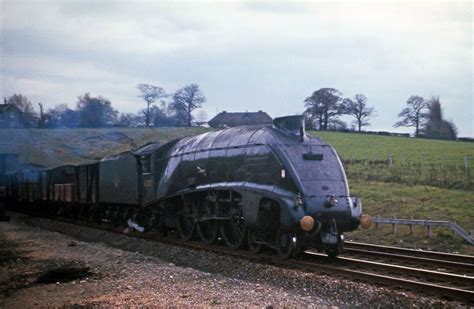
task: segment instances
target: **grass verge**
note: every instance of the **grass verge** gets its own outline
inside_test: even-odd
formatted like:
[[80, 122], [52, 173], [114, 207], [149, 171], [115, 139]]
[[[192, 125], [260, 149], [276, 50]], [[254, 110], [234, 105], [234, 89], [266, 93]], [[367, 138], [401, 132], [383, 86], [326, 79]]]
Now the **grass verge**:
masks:
[[[399, 184], [350, 180], [351, 193], [360, 197], [363, 205], [363, 212], [373, 216], [424, 219], [454, 221], [468, 232], [474, 232], [474, 193], [458, 190], [451, 190], [422, 185], [410, 186]], [[391, 225], [380, 225], [378, 229], [374, 226], [367, 230], [360, 229], [347, 235], [347, 239], [383, 244], [436, 250], [461, 252], [467, 254], [474, 254], [474, 247], [465, 242], [462, 238], [453, 236], [449, 229], [442, 228], [433, 228], [433, 238], [427, 238], [427, 230], [421, 227], [415, 227], [412, 235], [408, 226], [397, 226], [397, 236], [393, 237]]]

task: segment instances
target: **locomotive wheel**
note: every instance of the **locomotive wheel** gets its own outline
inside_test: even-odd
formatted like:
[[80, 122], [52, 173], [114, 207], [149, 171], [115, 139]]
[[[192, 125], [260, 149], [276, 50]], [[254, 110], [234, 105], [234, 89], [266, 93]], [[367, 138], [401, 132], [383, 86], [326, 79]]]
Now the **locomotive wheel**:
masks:
[[113, 210], [113, 215], [112, 223], [116, 226], [125, 225], [123, 221], [123, 217], [124, 215], [121, 210], [122, 209], [116, 208], [114, 209]]
[[178, 232], [181, 238], [186, 241], [193, 239], [195, 235], [196, 231], [196, 220], [195, 207], [191, 204], [186, 204], [185, 202], [177, 214], [177, 226]]
[[150, 229], [158, 231], [161, 235], [165, 235], [166, 229], [164, 225], [162, 211], [161, 209], [152, 209], [148, 224]]
[[238, 249], [242, 248], [245, 244], [246, 240], [246, 230], [244, 226], [243, 219], [243, 213], [242, 209], [240, 205], [233, 205], [225, 210], [225, 215], [231, 218], [230, 219], [223, 221], [220, 226], [220, 231], [223, 239], [227, 246], [233, 249]]
[[102, 216], [101, 211], [99, 207], [94, 205], [95, 206], [90, 207], [89, 210], [89, 220], [92, 222], [101, 223]]
[[338, 250], [337, 246], [336, 246], [329, 248], [325, 250], [325, 251], [329, 258], [334, 258], [339, 254], [339, 250]]
[[296, 236], [294, 233], [286, 231], [279, 229], [277, 233], [276, 242], [276, 244], [277, 252], [280, 258], [285, 259], [290, 258], [294, 255], [296, 247], [294, 240]]
[[261, 252], [262, 250], [262, 244], [258, 243], [255, 242], [257, 238], [256, 237], [256, 232], [252, 230], [249, 230], [248, 233], [248, 242], [249, 250], [254, 253], [257, 254]]
[[197, 226], [197, 231], [202, 241], [203, 241], [210, 244], [215, 243], [218, 238], [219, 232], [219, 222], [215, 220], [211, 220], [207, 221], [199, 222]]
[[[203, 241], [209, 244], [215, 243], [217, 241], [219, 233], [219, 221], [215, 220], [206, 220], [198, 222], [197, 227], [197, 231], [202, 241]], [[213, 209], [212, 205], [208, 203], [200, 203], [198, 207], [199, 213], [199, 219], [205, 218], [204, 219], [211, 217], [215, 215]]]

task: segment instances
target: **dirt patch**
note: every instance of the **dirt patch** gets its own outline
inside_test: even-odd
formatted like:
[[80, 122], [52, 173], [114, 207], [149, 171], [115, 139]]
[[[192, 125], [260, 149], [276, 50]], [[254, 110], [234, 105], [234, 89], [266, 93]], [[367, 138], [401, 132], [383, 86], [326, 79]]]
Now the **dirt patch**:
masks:
[[72, 265], [62, 265], [60, 266], [52, 267], [46, 270], [37, 278], [36, 283], [53, 283], [62, 282], [62, 283], [84, 278], [92, 275], [90, 268], [86, 266]]
[[99, 134], [101, 135], [90, 136], [84, 139], [84, 141], [108, 141], [127, 144], [135, 145], [134, 141], [129, 137], [125, 134], [121, 132], [108, 132], [110, 133]]
[[80, 261], [74, 261], [55, 256], [39, 254], [37, 248], [42, 244], [36, 240], [25, 238], [15, 230], [9, 229], [9, 233], [4, 233], [3, 227], [8, 226], [6, 223], [1, 223], [0, 229], [0, 308], [3, 308], [2, 303], [20, 290], [29, 289], [46, 284], [57, 284], [61, 282], [67, 282], [93, 276], [90, 268]]

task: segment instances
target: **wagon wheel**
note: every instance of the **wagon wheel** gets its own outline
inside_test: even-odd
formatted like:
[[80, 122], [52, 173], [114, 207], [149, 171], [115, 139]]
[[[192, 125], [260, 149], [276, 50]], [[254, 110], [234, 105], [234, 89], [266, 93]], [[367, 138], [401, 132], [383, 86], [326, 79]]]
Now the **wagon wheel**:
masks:
[[256, 242], [257, 238], [256, 232], [252, 230], [249, 230], [248, 233], [248, 242], [249, 250], [254, 253], [256, 254], [261, 252], [262, 248], [262, 244]]
[[246, 230], [244, 226], [243, 217], [243, 211], [240, 205], [232, 205], [224, 210], [224, 216], [230, 219], [221, 223], [220, 227], [220, 231], [223, 239], [227, 246], [233, 249], [238, 249], [242, 248], [245, 244], [246, 240]]
[[216, 242], [218, 238], [219, 232], [219, 221], [212, 219], [205, 219], [212, 217], [215, 213], [211, 204], [209, 203], [200, 204], [200, 207], [198, 207], [201, 220], [197, 225], [197, 231], [202, 241], [211, 244]]
[[89, 205], [85, 204], [87, 205], [82, 205], [81, 209], [80, 207], [79, 218], [82, 219], [88, 219]]
[[281, 229], [279, 229], [277, 233], [276, 240], [276, 244], [277, 252], [280, 258], [285, 259], [292, 257], [294, 255], [296, 247], [296, 243], [295, 242], [296, 236], [293, 232], [285, 231]]
[[196, 230], [196, 214], [194, 204], [184, 203], [180, 209], [177, 214], [177, 226], [178, 232], [181, 238], [186, 241], [191, 240], [195, 236]]

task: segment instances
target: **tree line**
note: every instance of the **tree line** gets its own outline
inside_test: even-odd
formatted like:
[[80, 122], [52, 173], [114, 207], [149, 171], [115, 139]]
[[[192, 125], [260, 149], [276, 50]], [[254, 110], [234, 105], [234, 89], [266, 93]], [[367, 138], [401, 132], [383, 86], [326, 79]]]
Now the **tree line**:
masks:
[[[342, 94], [339, 90], [332, 88], [321, 88], [305, 99], [306, 126], [317, 130], [356, 131], [361, 132], [363, 127], [370, 125], [370, 119], [377, 116], [375, 108], [369, 105], [367, 97], [362, 94], [357, 94], [352, 98], [344, 98]], [[433, 97], [427, 100], [420, 96], [411, 95], [406, 102], [406, 106], [398, 115], [399, 121], [394, 124], [394, 127], [415, 127], [415, 137], [421, 137], [443, 139], [457, 139], [458, 130], [453, 122], [444, 118], [439, 97]], [[347, 115], [353, 117], [352, 126], [349, 130], [347, 123], [343, 122], [338, 116]]]
[[[191, 126], [195, 123], [202, 123], [206, 121], [207, 116], [202, 109], [195, 120], [192, 112], [202, 107], [206, 100], [205, 95], [197, 84], [187, 85], [173, 93], [168, 93], [161, 87], [149, 84], [140, 84], [136, 86], [138, 93], [138, 97], [144, 101], [145, 105], [138, 113], [120, 113], [112, 107], [110, 100], [100, 96], [94, 97], [87, 93], [79, 96], [74, 109], [69, 108], [67, 104], [60, 104], [45, 111], [42, 103], [38, 103], [39, 109], [39, 116], [35, 111], [33, 105], [26, 97], [20, 94], [15, 94], [5, 100], [5, 103], [13, 104], [22, 112], [21, 122], [24, 127], [55, 128], [60, 127], [90, 127], [94, 128], [112, 126], [135, 127], [162, 127]], [[370, 125], [370, 120], [378, 115], [374, 106], [368, 105], [368, 98], [363, 94], [357, 94], [350, 98], [344, 98], [341, 92], [334, 88], [322, 88], [315, 91], [308, 97], [304, 101], [306, 120], [306, 127], [318, 130], [356, 131], [361, 132], [363, 128]], [[398, 115], [399, 121], [395, 123], [393, 127], [415, 127], [415, 136], [420, 137], [446, 139], [456, 139], [458, 131], [454, 123], [444, 118], [439, 97], [433, 97], [427, 100], [420, 96], [411, 95], [406, 102], [406, 106]], [[344, 115], [354, 118], [350, 127], [338, 117]]]
[[[110, 100], [101, 96], [94, 97], [87, 93], [78, 97], [75, 108], [71, 108], [66, 104], [60, 104], [45, 110], [43, 103], [38, 103], [39, 109], [39, 115], [35, 110], [31, 101], [25, 96], [21, 94], [15, 94], [5, 99], [5, 104], [13, 104], [21, 111], [20, 124], [24, 127], [53, 128], [64, 127], [68, 128], [83, 127], [95, 128], [115, 126], [132, 127], [166, 127], [191, 126], [194, 119], [192, 112], [201, 107], [206, 100], [205, 95], [197, 84], [190, 84], [173, 93], [168, 93], [161, 87], [148, 84], [137, 84], [138, 97], [147, 105], [136, 113], [121, 113], [112, 107]], [[207, 116], [203, 110], [198, 114], [198, 118], [202, 123]]]

